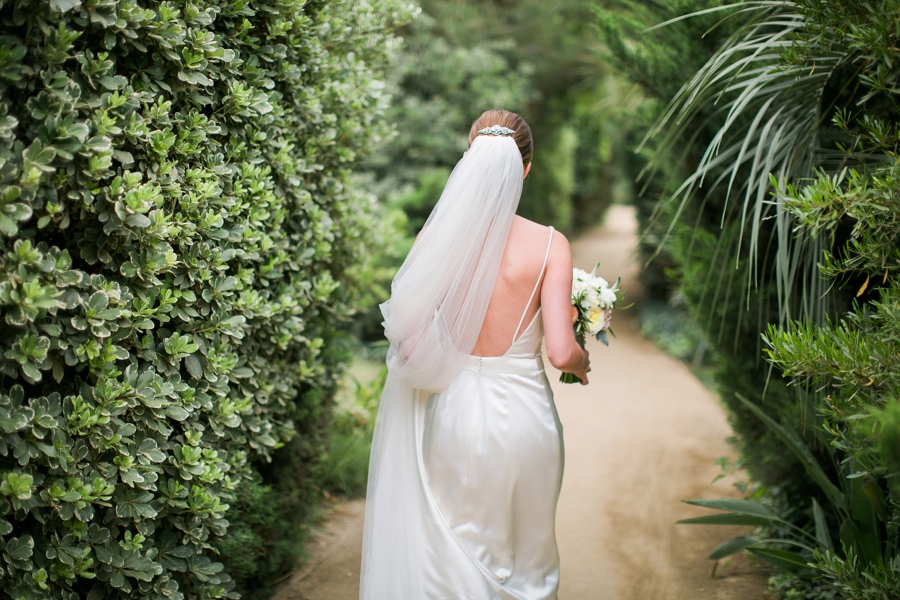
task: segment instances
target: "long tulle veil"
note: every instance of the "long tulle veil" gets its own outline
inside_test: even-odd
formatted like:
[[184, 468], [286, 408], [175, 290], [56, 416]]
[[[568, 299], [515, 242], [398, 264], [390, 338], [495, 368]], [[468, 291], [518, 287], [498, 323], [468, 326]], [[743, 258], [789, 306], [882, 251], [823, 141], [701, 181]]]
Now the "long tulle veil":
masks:
[[512, 221], [521, 195], [523, 175], [522, 157], [512, 137], [483, 135], [476, 137], [464, 158], [459, 161], [418, 239], [392, 283], [390, 300], [381, 305], [386, 335], [390, 343], [387, 361], [389, 371], [376, 421], [369, 472], [360, 595], [363, 600], [425, 599], [423, 575], [419, 559], [436, 550], [434, 521], [439, 518], [428, 490], [421, 459], [422, 408], [429, 395], [446, 390], [476, 343], [496, 281]]

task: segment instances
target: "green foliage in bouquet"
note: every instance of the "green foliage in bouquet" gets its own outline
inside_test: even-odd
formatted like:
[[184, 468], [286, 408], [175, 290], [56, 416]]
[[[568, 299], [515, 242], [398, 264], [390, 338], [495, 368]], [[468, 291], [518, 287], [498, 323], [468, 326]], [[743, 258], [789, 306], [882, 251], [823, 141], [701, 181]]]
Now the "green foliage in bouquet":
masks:
[[380, 122], [386, 104], [379, 71], [392, 47], [391, 22], [404, 17], [395, 2], [308, 2], [301, 0], [135, 2], [131, 0], [0, 1], [0, 486], [0, 590], [9, 598], [136, 598], [176, 600], [236, 597], [235, 584], [215, 552], [228, 530], [229, 504], [247, 501], [253, 463], [264, 473], [273, 455], [292, 474], [307, 472], [319, 451], [340, 358], [328, 349], [338, 323], [354, 311], [372, 244], [378, 243], [369, 199], [348, 185], [347, 173], [382, 132]]

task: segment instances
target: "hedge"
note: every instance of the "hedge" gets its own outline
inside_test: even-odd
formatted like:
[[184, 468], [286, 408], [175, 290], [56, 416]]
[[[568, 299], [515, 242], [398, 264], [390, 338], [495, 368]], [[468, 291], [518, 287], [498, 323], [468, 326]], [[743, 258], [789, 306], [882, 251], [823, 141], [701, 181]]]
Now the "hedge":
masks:
[[0, 474], [0, 598], [131, 598], [175, 600], [238, 597], [214, 549], [227, 533], [229, 502], [251, 477], [250, 463], [266, 461], [310, 421], [319, 423], [330, 399], [316, 389], [331, 389], [341, 365], [322, 360], [337, 324], [351, 314], [360, 294], [370, 245], [377, 242], [371, 200], [348, 184], [349, 169], [384, 132], [381, 70], [395, 42], [389, 30], [400, 9], [396, 1], [204, 0], [157, 2], [130, 0], [0, 0]]

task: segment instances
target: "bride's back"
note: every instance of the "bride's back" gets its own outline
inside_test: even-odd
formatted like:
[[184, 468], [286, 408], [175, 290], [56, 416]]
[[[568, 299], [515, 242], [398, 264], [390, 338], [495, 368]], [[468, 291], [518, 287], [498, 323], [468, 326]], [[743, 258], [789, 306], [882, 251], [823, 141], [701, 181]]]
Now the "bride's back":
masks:
[[480, 333], [472, 354], [476, 356], [501, 356], [509, 349], [524, 311], [525, 314], [518, 335], [522, 333], [534, 317], [541, 303], [541, 290], [539, 285], [526, 311], [526, 305], [540, 277], [550, 239], [550, 228], [516, 216], [511, 227], [496, 283]]

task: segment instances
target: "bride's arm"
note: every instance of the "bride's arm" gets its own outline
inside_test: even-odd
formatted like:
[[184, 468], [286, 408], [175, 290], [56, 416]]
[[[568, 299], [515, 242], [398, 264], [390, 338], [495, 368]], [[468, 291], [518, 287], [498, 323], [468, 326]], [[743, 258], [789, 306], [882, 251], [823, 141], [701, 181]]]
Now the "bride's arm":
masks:
[[572, 324], [571, 290], [572, 282], [572, 262], [570, 246], [567, 239], [560, 232], [555, 231], [541, 293], [542, 316], [544, 325], [547, 355], [551, 364], [561, 371], [572, 373], [579, 377], [583, 384], [587, 384], [587, 374], [590, 364], [588, 352], [580, 348], [575, 339]]

